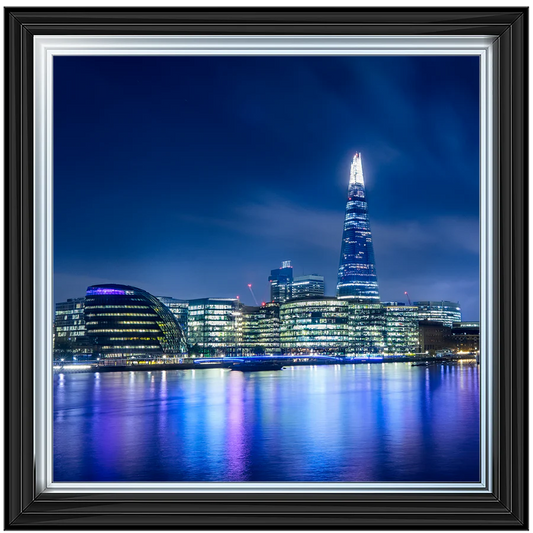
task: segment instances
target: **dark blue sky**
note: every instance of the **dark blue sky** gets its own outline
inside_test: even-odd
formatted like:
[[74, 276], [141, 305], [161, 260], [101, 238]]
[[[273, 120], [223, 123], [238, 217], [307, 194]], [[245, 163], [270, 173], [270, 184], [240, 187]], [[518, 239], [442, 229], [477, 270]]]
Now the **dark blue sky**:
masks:
[[87, 285], [106, 282], [132, 284], [155, 294], [187, 299], [210, 296], [240, 297], [245, 303], [254, 304], [246, 284], [252, 283], [258, 300], [268, 300], [270, 270], [291, 259], [295, 274], [314, 273], [325, 275], [327, 295], [335, 292], [350, 162], [356, 150], [362, 153], [381, 300], [403, 300], [406, 289], [413, 300], [444, 299], [461, 301], [465, 321], [479, 319], [479, 70], [477, 57], [55, 57], [54, 62], [54, 284], [56, 301], [83, 295]]

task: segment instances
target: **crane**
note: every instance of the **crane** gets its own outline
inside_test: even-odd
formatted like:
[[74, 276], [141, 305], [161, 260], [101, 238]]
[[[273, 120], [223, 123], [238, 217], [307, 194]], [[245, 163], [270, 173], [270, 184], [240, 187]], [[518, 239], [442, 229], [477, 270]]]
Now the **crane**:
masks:
[[404, 292], [404, 293], [407, 297], [408, 303], [410, 307], [412, 305], [409, 295], [407, 291]]
[[251, 283], [247, 285], [252, 295], [256, 305], [259, 306], [259, 304], [252, 289], [252, 285]]

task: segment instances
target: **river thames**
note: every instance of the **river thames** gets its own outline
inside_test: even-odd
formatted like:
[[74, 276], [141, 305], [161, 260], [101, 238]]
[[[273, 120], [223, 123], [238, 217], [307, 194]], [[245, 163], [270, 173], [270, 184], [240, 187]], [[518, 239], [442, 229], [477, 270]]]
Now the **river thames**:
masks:
[[59, 482], [473, 482], [479, 481], [479, 367], [473, 363], [413, 367], [406, 363], [286, 367], [283, 371], [243, 372], [217, 369], [54, 375], [54, 481]]

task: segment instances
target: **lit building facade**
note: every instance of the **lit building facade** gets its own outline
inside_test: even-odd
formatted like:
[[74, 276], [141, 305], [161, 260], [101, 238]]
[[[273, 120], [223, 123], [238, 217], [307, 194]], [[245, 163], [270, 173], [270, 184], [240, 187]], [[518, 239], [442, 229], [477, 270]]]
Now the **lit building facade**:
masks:
[[351, 326], [350, 322], [351, 308], [350, 302], [333, 298], [317, 298], [288, 301], [280, 305], [280, 321], [281, 329], [280, 333], [281, 349], [284, 354], [346, 355], [350, 348], [351, 338]]
[[283, 261], [281, 268], [272, 270], [269, 278], [270, 288], [271, 302], [281, 303], [289, 300], [292, 296], [293, 268], [290, 261]]
[[177, 320], [186, 338], [187, 338], [188, 334], [188, 312], [189, 302], [185, 300], [181, 300], [170, 297], [157, 296], [158, 300], [167, 306], [173, 314]]
[[479, 352], [480, 340], [480, 329], [479, 322], [459, 322], [457, 323], [453, 323], [451, 330], [451, 335], [454, 351], [461, 353], [474, 353]]
[[203, 299], [189, 300], [188, 315], [188, 342], [191, 355], [212, 357], [221, 356], [240, 355], [240, 349], [242, 345], [242, 314], [241, 305], [237, 299], [205, 298]]
[[56, 303], [53, 337], [54, 341], [53, 352], [54, 350], [54, 358], [80, 356], [88, 356], [92, 355], [92, 347], [86, 335], [85, 316], [85, 297], [69, 299], [65, 302]]
[[352, 161], [343, 233], [341, 247], [340, 263], [338, 272], [337, 293], [338, 298], [355, 300], [360, 302], [379, 303], [379, 292], [375, 264], [372, 236], [370, 226], [360, 153], [356, 153]]
[[350, 318], [351, 340], [349, 353], [357, 356], [366, 355], [379, 355], [384, 353], [385, 349], [385, 314], [384, 307], [378, 303], [366, 303], [350, 302]]
[[94, 354], [105, 359], [151, 359], [181, 356], [186, 353], [187, 347], [184, 335], [176, 319], [169, 309], [155, 297], [141, 289], [125, 285], [107, 284], [88, 287], [85, 299], [85, 314], [87, 334], [92, 343]]
[[305, 275], [296, 277], [292, 280], [291, 293], [293, 299], [304, 298], [310, 298], [323, 297], [325, 294], [325, 283], [324, 276], [316, 275]]
[[418, 301], [413, 304], [418, 308], [419, 320], [428, 320], [434, 322], [438, 322], [447, 326], [451, 327], [454, 322], [461, 322], [462, 318], [461, 310], [459, 302], [443, 301]]
[[409, 306], [401, 303], [393, 302], [388, 302], [383, 304], [385, 321], [384, 335], [385, 345], [385, 353], [388, 355], [399, 355], [412, 354], [418, 351], [419, 339], [419, 333], [418, 310], [417, 306]]
[[241, 351], [242, 355], [273, 355], [281, 353], [280, 340], [280, 304], [271, 302], [259, 307], [243, 307], [241, 323], [242, 332]]

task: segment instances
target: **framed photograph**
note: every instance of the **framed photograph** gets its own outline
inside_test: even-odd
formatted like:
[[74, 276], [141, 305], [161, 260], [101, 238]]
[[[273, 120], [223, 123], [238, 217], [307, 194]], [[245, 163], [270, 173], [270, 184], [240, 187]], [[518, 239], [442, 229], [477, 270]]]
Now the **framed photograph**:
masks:
[[6, 9], [6, 528], [256, 529], [397, 529], [402, 528], [527, 529], [527, 59], [528, 9], [57, 9]]

